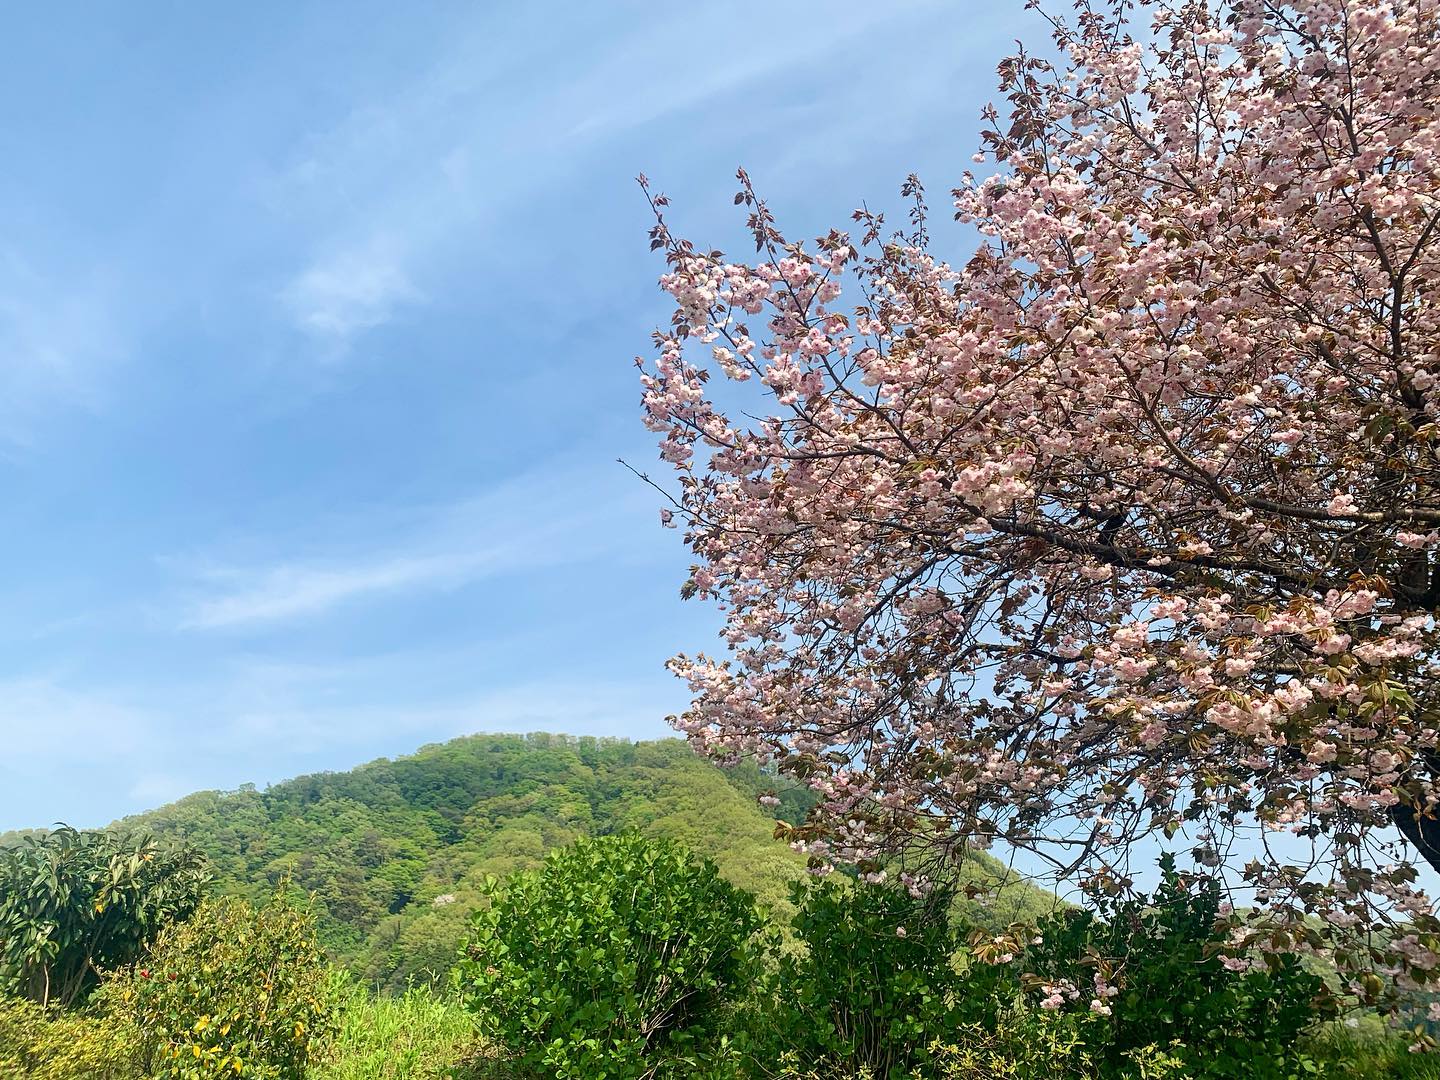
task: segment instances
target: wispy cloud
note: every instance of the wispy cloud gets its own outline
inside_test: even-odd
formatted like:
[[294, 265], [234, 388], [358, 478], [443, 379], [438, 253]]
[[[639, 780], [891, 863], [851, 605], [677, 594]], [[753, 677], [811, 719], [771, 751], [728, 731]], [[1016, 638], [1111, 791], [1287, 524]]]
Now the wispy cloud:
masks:
[[421, 295], [408, 278], [398, 252], [390, 245], [376, 241], [361, 249], [344, 251], [318, 259], [293, 279], [283, 290], [283, 300], [298, 326], [313, 336], [342, 345], [358, 334], [388, 322], [399, 306], [420, 301]]
[[520, 475], [482, 494], [426, 512], [408, 533], [363, 552], [280, 559], [262, 564], [230, 565], [211, 559], [180, 561], [187, 575], [190, 598], [180, 622], [183, 629], [217, 629], [265, 624], [319, 616], [343, 605], [385, 595], [457, 588], [489, 576], [617, 554], [628, 535], [651, 519], [640, 513], [648, 495], [615, 468], [555, 466], [551, 471]]
[[0, 681], [0, 729], [4, 735], [8, 763], [40, 762], [51, 767], [59, 759], [71, 762], [109, 760], [139, 752], [154, 735], [153, 717], [148, 712], [94, 690], [76, 690], [52, 678], [38, 676]]
[[398, 557], [345, 565], [280, 565], [250, 570], [214, 570], [208, 576], [217, 584], [217, 594], [200, 600], [182, 625], [188, 628], [214, 628], [280, 620], [317, 614], [341, 604], [368, 595], [463, 584], [497, 561], [491, 553], [457, 554], [422, 557]]
[[[845, 54], [847, 44], [882, 27], [938, 6], [940, 0], [892, 0], [887, 4], [831, 5], [823, 21], [816, 21], [811, 10], [801, 6], [787, 9], [762, 1], [712, 7], [677, 7], [671, 19], [652, 22], [647, 33], [617, 45], [600, 64], [582, 74], [558, 112], [579, 117], [573, 127], [561, 130], [567, 140], [579, 137], [596, 140], [660, 122], [720, 99], [734, 99], [777, 78], [815, 69], [818, 61]], [[719, 62], [701, 63], [681, 70], [661, 58], [684, 55], [690, 42], [697, 40], [723, 41], [752, 11], [768, 20], [767, 33], [752, 39]]]
[[120, 337], [105, 293], [81, 270], [72, 269], [62, 274], [45, 272], [17, 248], [0, 248], [0, 356], [0, 437], [16, 443], [28, 443], [39, 413], [52, 406], [94, 408], [98, 402], [100, 379], [106, 366], [121, 356]]
[[[514, 16], [527, 25], [488, 32], [484, 23], [456, 28], [451, 46], [408, 84], [387, 88], [384, 98], [356, 108], [331, 130], [314, 133], [289, 169], [276, 179], [271, 198], [289, 211], [297, 206], [317, 230], [316, 252], [279, 291], [282, 302], [299, 329], [323, 338], [341, 354], [354, 338], [393, 319], [406, 307], [426, 300], [420, 283], [443, 250], [563, 174], [573, 174], [585, 160], [628, 132], [666, 121], [714, 102], [734, 100], [846, 50], [848, 41], [936, 6], [939, 0], [900, 0], [884, 5], [839, 5], [819, 24], [806, 11], [766, 11], [769, 32], [726, 60], [690, 66], [676, 63], [699, 40], [723, 40], [760, 2], [748, 0], [722, 8], [686, 7], [639, 22], [636, 28], [597, 48], [594, 36], [612, 32], [613, 25], [548, 27], [537, 14]], [[491, 40], [507, 40], [513, 47], [495, 54]]]

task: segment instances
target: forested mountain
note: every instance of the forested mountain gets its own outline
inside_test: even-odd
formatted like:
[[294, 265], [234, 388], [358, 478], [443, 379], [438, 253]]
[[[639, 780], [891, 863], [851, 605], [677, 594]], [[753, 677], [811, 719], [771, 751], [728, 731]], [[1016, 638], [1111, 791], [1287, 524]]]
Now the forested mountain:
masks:
[[[629, 829], [678, 840], [715, 860], [725, 877], [754, 893], [781, 919], [789, 914], [788, 886], [804, 874], [804, 860], [773, 838], [774, 814], [793, 819], [803, 812], [803, 791], [781, 790], [781, 805], [767, 813], [755, 800], [775, 782], [750, 765], [724, 771], [696, 756], [679, 740], [640, 742], [545, 735], [477, 735], [423, 748], [411, 756], [374, 761], [350, 771], [303, 776], [262, 790], [248, 785], [231, 792], [201, 792], [119, 824], [187, 838], [210, 856], [218, 889], [259, 900], [286, 876], [315, 897], [324, 943], [337, 960], [389, 988], [448, 969], [484, 878], [535, 865], [549, 851], [579, 837]], [[1003, 922], [1019, 908], [1043, 907], [1049, 896], [1025, 885], [1007, 890]], [[996, 881], [1000, 866], [991, 860], [975, 862], [975, 875]]]

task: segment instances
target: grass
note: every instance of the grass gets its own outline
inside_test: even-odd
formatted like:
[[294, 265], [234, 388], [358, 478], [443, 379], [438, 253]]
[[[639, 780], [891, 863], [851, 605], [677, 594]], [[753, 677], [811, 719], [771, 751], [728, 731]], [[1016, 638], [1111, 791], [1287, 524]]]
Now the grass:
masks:
[[1314, 1057], [1328, 1065], [1326, 1076], [1341, 1080], [1440, 1080], [1440, 1056], [1432, 1053], [1414, 1054], [1409, 1052], [1407, 1039], [1383, 1026], [1375, 1017], [1368, 1017], [1369, 1022], [1353, 1029], [1339, 1023], [1326, 1025], [1308, 1040], [1308, 1048]]
[[[345, 974], [337, 973], [332, 988], [339, 1012], [339, 1032], [324, 1060], [312, 1064], [306, 1080], [515, 1080], [504, 1051], [481, 1035], [472, 1016], [454, 999], [425, 987], [413, 987], [400, 997], [378, 995]], [[116, 1043], [116, 1056], [107, 1053], [106, 1026], [83, 1014], [47, 1018], [37, 1006], [0, 998], [0, 1076], [41, 1080], [139, 1080], [139, 1072], [120, 1064], [120, 1044]], [[1405, 1035], [1388, 1029], [1376, 1016], [1364, 1016], [1354, 1027], [1341, 1023], [1327, 1024], [1305, 1040], [1323, 1080], [1440, 1080], [1440, 1054], [1409, 1054]]]
[[340, 1030], [328, 1060], [311, 1070], [312, 1080], [502, 1080], [509, 1075], [501, 1053], [479, 1034], [472, 1016], [456, 1002], [424, 987], [411, 988], [401, 997], [380, 997], [353, 981], [340, 976], [335, 990], [340, 1004]]

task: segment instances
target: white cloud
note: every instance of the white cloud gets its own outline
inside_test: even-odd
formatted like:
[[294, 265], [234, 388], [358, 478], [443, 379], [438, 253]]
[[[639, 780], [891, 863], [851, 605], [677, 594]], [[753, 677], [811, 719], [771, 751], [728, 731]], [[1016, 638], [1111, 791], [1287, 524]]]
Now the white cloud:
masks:
[[317, 260], [293, 279], [283, 291], [283, 300], [298, 326], [313, 335], [342, 345], [357, 334], [389, 322], [398, 306], [419, 301], [422, 296], [407, 277], [396, 250], [389, 245], [373, 244], [364, 249], [343, 251]]
[[102, 374], [121, 354], [119, 338], [106, 292], [82, 271], [68, 268], [62, 273], [45, 272], [15, 248], [0, 248], [0, 375], [0, 436], [17, 443], [28, 443], [39, 416], [53, 406], [95, 408]]
[[[882, 5], [828, 5], [825, 20], [816, 20], [808, 6], [779, 7], [765, 0], [711, 7], [679, 6], [670, 21], [654, 21], [646, 32], [612, 50], [606, 59], [568, 85], [556, 114], [583, 116], [569, 131], [556, 131], [568, 141], [578, 137], [596, 140], [654, 123], [718, 99], [734, 97], [779, 75], [813, 69], [829, 54], [843, 53], [848, 42], [938, 5], [938, 0], [894, 0]], [[750, 15], [767, 20], [767, 32], [748, 41], [745, 48], [698, 64], [691, 60], [686, 44], [693, 40], [722, 41]]]
[[250, 571], [212, 571], [216, 580], [233, 582], [229, 589], [199, 601], [182, 626], [200, 628], [217, 628], [247, 623], [266, 622], [317, 614], [340, 604], [367, 595], [460, 584], [483, 572], [492, 559], [483, 553], [472, 555], [456, 554], [425, 557], [399, 557], [346, 565], [281, 565]]
[[[474, 228], [500, 216], [562, 174], [579, 172], [589, 156], [626, 133], [704, 106], [752, 92], [767, 81], [814, 67], [859, 38], [938, 6], [938, 0], [899, 0], [885, 5], [833, 4], [819, 23], [808, 10], [744, 1], [721, 8], [685, 7], [634, 21], [614, 39], [597, 43], [596, 36], [627, 25], [621, 20], [553, 27], [538, 8], [488, 14], [483, 21], [453, 28], [445, 52], [424, 65], [419, 75], [358, 105], [330, 129], [315, 133], [273, 183], [267, 197], [279, 212], [305, 219], [316, 232], [317, 251], [279, 292], [297, 327], [328, 340], [341, 354], [354, 338], [393, 319], [405, 306], [426, 300], [417, 285], [461, 236], [483, 244]], [[694, 41], [723, 40], [753, 15], [767, 19], [767, 33], [733, 54], [697, 64], [691, 58]]]
[[332, 545], [346, 553], [283, 558], [266, 563], [235, 566], [211, 558], [188, 562], [190, 600], [179, 624], [185, 629], [217, 629], [267, 624], [322, 615], [342, 605], [380, 596], [459, 587], [483, 578], [543, 566], [623, 555], [627, 535], [650, 524], [648, 493], [617, 466], [568, 468], [558, 464], [548, 471], [519, 475], [482, 494], [423, 514], [407, 533], [356, 553], [342, 539], [372, 523], [363, 521], [355, 528], [341, 528]]
[[155, 735], [154, 717], [148, 712], [93, 691], [74, 690], [48, 677], [27, 677], [0, 682], [0, 734], [9, 762], [26, 761], [45, 763], [111, 760], [136, 754]]

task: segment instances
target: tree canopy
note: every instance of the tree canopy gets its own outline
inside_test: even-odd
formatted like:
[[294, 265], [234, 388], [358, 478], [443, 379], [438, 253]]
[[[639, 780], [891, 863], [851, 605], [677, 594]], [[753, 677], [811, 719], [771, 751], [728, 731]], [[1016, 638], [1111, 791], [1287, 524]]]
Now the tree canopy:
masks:
[[23, 835], [0, 849], [0, 992], [17, 994], [43, 1004], [72, 1005], [98, 982], [103, 972], [134, 961], [167, 923], [188, 917], [200, 902], [209, 876], [201, 852], [184, 844], [164, 843], [143, 832], [84, 832], [63, 826], [47, 833]]
[[1415, 853], [1440, 868], [1440, 701], [1435, 690], [1440, 527], [1440, 11], [1429, 0], [1080, 0], [1072, 16], [1050, 16], [1054, 53], [1019, 52], [998, 67], [1005, 107], [989, 109], [977, 170], [952, 191], [954, 216], [980, 237], [973, 255], [952, 264], [938, 253], [919, 180], [909, 179], [910, 222], [893, 235], [877, 213], [804, 244], [786, 237], [742, 170], [736, 202], [747, 207], [756, 257], [732, 261], [671, 232], [665, 196], [651, 193], [675, 316], [642, 369], [644, 414], [679, 482], [661, 519], [681, 526], [697, 560], [684, 589], [723, 608], [727, 656], [677, 656], [695, 703], [676, 723], [698, 747], [722, 756], [754, 753], [808, 784], [821, 800], [801, 840], [816, 857], [879, 863], [902, 849], [940, 856], [1004, 841], [1097, 888], [1125, 887], [1132, 841], [1148, 832], [1182, 833], [1202, 863], [1236, 869], [1249, 882], [1257, 940], [1282, 949], [1395, 918], [1403, 928], [1370, 942], [1365, 962], [1422, 981], [1440, 964], [1440, 925], [1416, 882]]

